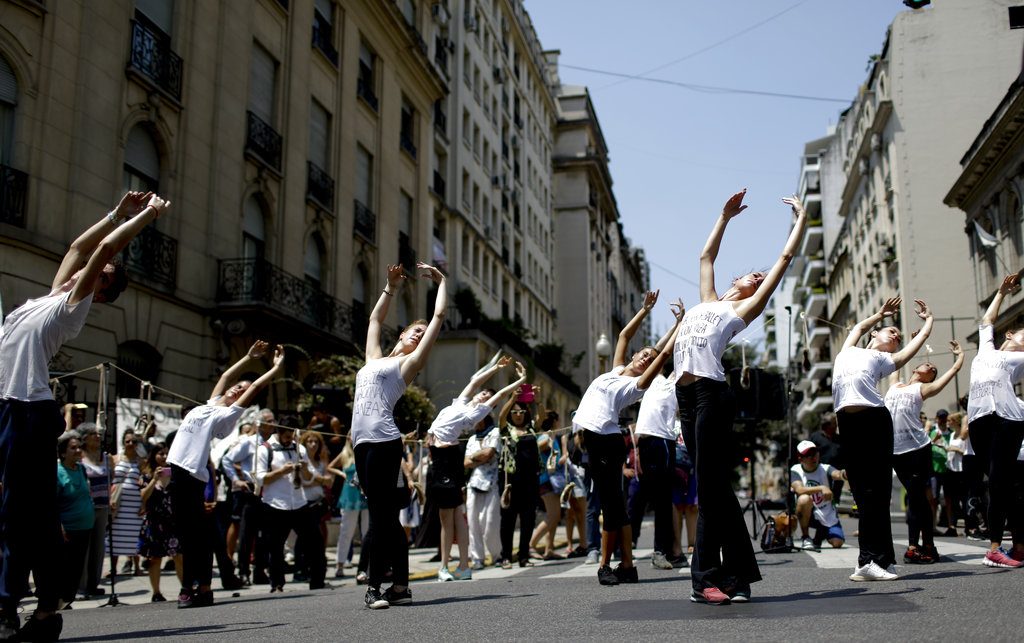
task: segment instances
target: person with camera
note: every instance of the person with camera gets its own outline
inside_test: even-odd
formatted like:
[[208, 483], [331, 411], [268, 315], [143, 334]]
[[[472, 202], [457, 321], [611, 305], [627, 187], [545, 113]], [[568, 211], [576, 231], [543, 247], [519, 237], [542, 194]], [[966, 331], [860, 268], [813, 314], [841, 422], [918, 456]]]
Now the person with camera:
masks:
[[310, 507], [303, 485], [313, 481], [314, 475], [306, 448], [295, 441], [295, 429], [291, 419], [281, 419], [273, 436], [257, 449], [256, 478], [262, 490], [263, 514], [270, 560], [270, 575], [271, 593], [284, 591], [284, 545], [289, 533], [294, 529], [299, 540], [309, 545], [305, 549], [308, 558], [310, 590], [325, 587], [326, 560], [324, 556], [323, 541], [319, 527], [319, 517]]
[[226, 438], [260, 391], [282, 373], [285, 355], [283, 346], [278, 345], [274, 351], [273, 366], [253, 382], [243, 380], [230, 384], [251, 366], [249, 362], [261, 359], [269, 347], [265, 341], [257, 341], [244, 357], [223, 373], [214, 388], [209, 401], [192, 409], [184, 418], [171, 445], [167, 460], [172, 469], [171, 497], [183, 559], [183, 580], [177, 603], [179, 608], [204, 607], [213, 605], [212, 578], [213, 543], [208, 537], [208, 524], [204, 516], [206, 487], [210, 479], [209, 468], [212, 437]]
[[[221, 460], [221, 469], [227, 482], [230, 486], [232, 506], [232, 520], [237, 522], [238, 575], [243, 586], [270, 583], [266, 574], [266, 549], [261, 531], [261, 519], [262, 503], [255, 493], [256, 487], [255, 471], [257, 447], [265, 442], [273, 435], [275, 418], [273, 411], [264, 407], [260, 412], [255, 424], [255, 432], [243, 437], [226, 451]], [[250, 558], [255, 558], [255, 573], [251, 573]]]
[[148, 573], [152, 591], [151, 602], [162, 602], [166, 600], [160, 590], [160, 580], [163, 557], [171, 557], [174, 561], [176, 572], [180, 581], [182, 577], [182, 564], [168, 487], [171, 479], [171, 468], [166, 464], [167, 448], [165, 444], [160, 443], [153, 446], [142, 468], [141, 488], [141, 498], [144, 505], [145, 514], [139, 536], [138, 550], [140, 555], [149, 560]]

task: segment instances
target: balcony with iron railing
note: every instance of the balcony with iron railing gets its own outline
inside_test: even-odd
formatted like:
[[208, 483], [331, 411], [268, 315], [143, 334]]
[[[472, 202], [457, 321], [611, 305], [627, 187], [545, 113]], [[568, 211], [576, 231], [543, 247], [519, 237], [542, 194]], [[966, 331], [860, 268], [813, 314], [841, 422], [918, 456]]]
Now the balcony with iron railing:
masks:
[[325, 171], [309, 160], [307, 163], [308, 172], [307, 177], [307, 190], [306, 194], [307, 198], [328, 211], [333, 213], [334, 183], [333, 178]]
[[219, 306], [242, 307], [253, 306], [267, 309], [279, 315], [299, 321], [334, 336], [348, 341], [352, 340], [353, 318], [351, 306], [336, 299], [308, 281], [288, 273], [266, 260], [257, 258], [220, 260], [217, 299]]
[[154, 226], [147, 226], [140, 234], [133, 238], [121, 255], [124, 266], [133, 278], [167, 291], [173, 291], [176, 284], [177, 250], [177, 240], [160, 232]]
[[276, 130], [251, 111], [247, 111], [247, 130], [245, 148], [246, 153], [263, 163], [278, 173], [281, 167], [282, 137]]
[[182, 59], [170, 49], [170, 37], [140, 14], [136, 14], [136, 19], [131, 20], [131, 39], [127, 72], [133, 73], [147, 83], [179, 103], [181, 99], [183, 64]]
[[5, 165], [0, 165], [0, 222], [21, 227], [25, 226], [28, 183], [28, 175], [24, 172]]
[[376, 229], [376, 215], [370, 208], [355, 198], [354, 203], [354, 213], [353, 232], [371, 243], [376, 243], [376, 239], [375, 235]]

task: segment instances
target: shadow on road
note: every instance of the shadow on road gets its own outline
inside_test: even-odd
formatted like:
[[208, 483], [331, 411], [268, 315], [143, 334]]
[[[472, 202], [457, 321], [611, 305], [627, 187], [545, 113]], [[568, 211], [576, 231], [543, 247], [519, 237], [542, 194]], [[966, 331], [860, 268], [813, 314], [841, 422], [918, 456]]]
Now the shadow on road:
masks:
[[780, 596], [755, 597], [753, 602], [748, 604], [724, 606], [712, 606], [693, 603], [688, 600], [661, 600], [653, 601], [635, 600], [614, 602], [601, 606], [598, 615], [599, 620], [616, 621], [679, 621], [716, 618], [787, 618], [802, 617], [816, 613], [829, 614], [900, 613], [916, 611], [920, 608], [901, 595], [919, 592], [922, 588], [909, 588], [893, 592], [876, 592], [863, 587], [803, 592]]
[[507, 599], [524, 598], [536, 596], [538, 594], [519, 594], [515, 595], [499, 594], [483, 594], [485, 595], [455, 596], [442, 597], [425, 601], [417, 600], [413, 602], [413, 607], [441, 604], [449, 605], [453, 603], [482, 601], [500, 599]]
[[285, 626], [282, 623], [243, 622], [240, 623], [215, 624], [200, 626], [167, 629], [161, 630], [151, 629], [93, 636], [65, 638], [64, 641], [77, 641], [82, 642], [150, 638], [184, 637], [197, 635], [204, 636], [263, 630]]

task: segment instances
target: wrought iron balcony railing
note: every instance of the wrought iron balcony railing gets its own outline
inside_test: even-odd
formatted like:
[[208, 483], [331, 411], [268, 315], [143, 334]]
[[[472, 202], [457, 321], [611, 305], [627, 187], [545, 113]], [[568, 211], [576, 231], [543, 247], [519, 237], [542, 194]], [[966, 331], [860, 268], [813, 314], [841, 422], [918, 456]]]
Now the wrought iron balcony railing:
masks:
[[0, 165], [0, 222], [21, 227], [25, 227], [25, 221], [28, 185], [28, 175], [24, 172], [5, 165]]
[[122, 256], [125, 266], [134, 277], [168, 290], [173, 290], [176, 284], [177, 254], [177, 240], [160, 232], [152, 226], [148, 226], [129, 243]]
[[371, 243], [376, 243], [375, 235], [376, 227], [376, 217], [375, 213], [357, 199], [354, 202], [354, 219], [353, 228], [355, 233], [361, 236]]
[[286, 316], [291, 317], [337, 337], [347, 340], [352, 340], [352, 307], [336, 299], [309, 282], [290, 274], [262, 258], [220, 260], [217, 302], [222, 305], [251, 305], [264, 306]]
[[307, 184], [307, 197], [311, 199], [328, 211], [333, 212], [334, 184], [333, 178], [326, 172], [312, 162], [307, 162], [308, 171]]
[[251, 111], [247, 111], [247, 122], [246, 151], [251, 153], [257, 158], [275, 170], [280, 172], [282, 147], [282, 138], [280, 134]]
[[181, 58], [171, 50], [169, 37], [157, 28], [149, 25], [138, 19], [132, 19], [131, 42], [129, 57], [129, 68], [138, 72], [175, 100], [180, 102], [181, 96], [183, 66]]

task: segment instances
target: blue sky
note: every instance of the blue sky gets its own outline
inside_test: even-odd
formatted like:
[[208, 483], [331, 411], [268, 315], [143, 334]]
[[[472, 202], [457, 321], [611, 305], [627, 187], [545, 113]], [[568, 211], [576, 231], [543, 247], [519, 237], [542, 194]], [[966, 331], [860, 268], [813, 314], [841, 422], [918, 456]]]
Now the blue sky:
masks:
[[[749, 208], [730, 224], [716, 267], [720, 293], [730, 277], [770, 266], [777, 259], [789, 228], [790, 214], [778, 199], [796, 191], [804, 142], [823, 136], [864, 83], [869, 56], [880, 52], [889, 23], [904, 7], [901, 0], [632, 0], [526, 0], [525, 5], [545, 49], [560, 49], [562, 83], [589, 86], [609, 149], [614, 188], [627, 237], [644, 249], [651, 264], [651, 286], [662, 290], [654, 330], [664, 330], [671, 320], [666, 303], [680, 295], [688, 305], [699, 302], [697, 285], [698, 254], [727, 196], [747, 186]], [[649, 73], [649, 77], [691, 84], [838, 99], [844, 102], [805, 100], [692, 89], [638, 80], [628, 80], [567, 67], [574, 66], [635, 75], [687, 58]], [[760, 336], [761, 319], [748, 332]]]

